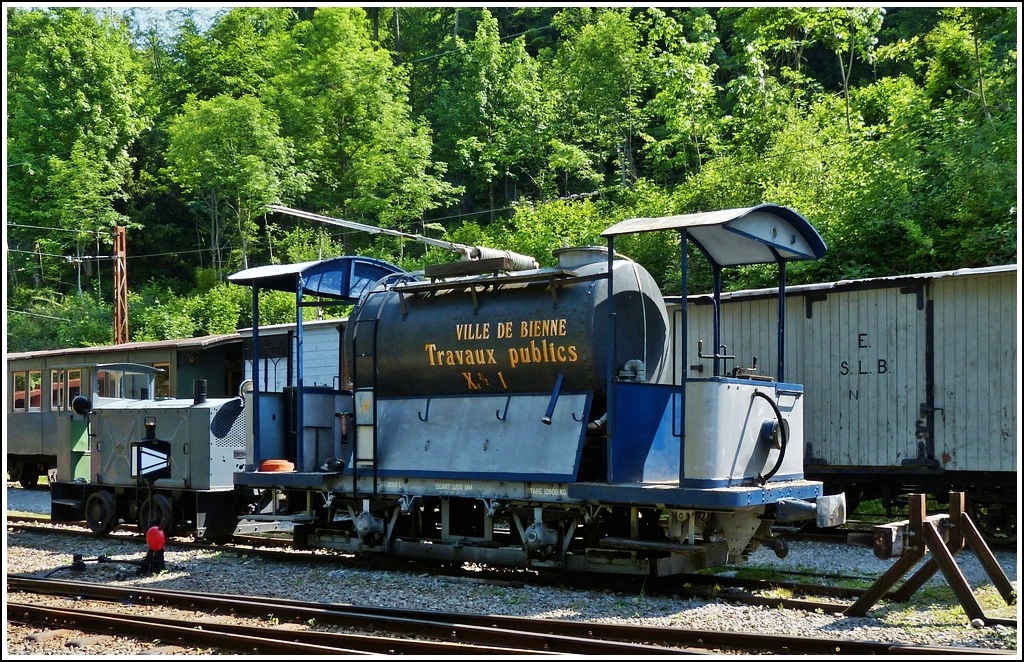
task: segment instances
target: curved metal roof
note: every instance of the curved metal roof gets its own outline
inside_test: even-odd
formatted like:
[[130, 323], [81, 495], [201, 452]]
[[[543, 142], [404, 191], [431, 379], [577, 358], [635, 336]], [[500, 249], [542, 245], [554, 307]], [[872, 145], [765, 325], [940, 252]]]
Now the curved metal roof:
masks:
[[732, 266], [790, 261], [819, 259], [825, 255], [827, 249], [820, 235], [807, 219], [793, 209], [773, 204], [763, 204], [758, 206], [655, 218], [635, 218], [622, 221], [606, 229], [601, 236], [608, 238], [629, 234], [665, 230], [685, 231], [689, 239], [700, 246], [712, 261], [721, 266]]
[[247, 269], [229, 276], [229, 282], [264, 289], [289, 292], [300, 292], [304, 294], [346, 300], [358, 300], [361, 294], [383, 277], [396, 273], [404, 273], [403, 269], [382, 260], [359, 256], [341, 256], [324, 260], [281, 265], [269, 265]]

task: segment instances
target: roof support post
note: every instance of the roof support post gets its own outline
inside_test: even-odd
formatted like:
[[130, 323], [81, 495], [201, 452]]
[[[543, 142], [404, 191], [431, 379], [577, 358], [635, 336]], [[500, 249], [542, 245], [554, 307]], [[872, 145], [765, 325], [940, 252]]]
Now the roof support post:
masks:
[[260, 371], [259, 367], [260, 359], [259, 334], [259, 286], [253, 283], [252, 290], [252, 302], [253, 324], [252, 347], [253, 354], [252, 363], [253, 397], [252, 405], [253, 409], [253, 461], [257, 469], [261, 460], [260, 405]]
[[680, 228], [679, 233], [680, 241], [681, 291], [681, 309], [682, 309], [680, 334], [681, 344], [681, 359], [682, 379], [679, 387], [680, 399], [679, 428], [680, 437], [679, 458], [679, 485], [683, 484], [685, 478], [686, 426], [686, 390], [689, 369], [688, 346], [688, 302], [687, 298], [688, 290], [688, 234], [686, 228]]
[[296, 363], [296, 405], [295, 409], [296, 441], [296, 469], [301, 472], [305, 470], [304, 447], [303, 385], [304, 381], [303, 368], [303, 292], [305, 288], [305, 280], [301, 275], [298, 279], [298, 286], [296, 290], [296, 343], [295, 354], [297, 358]]
[[616, 344], [615, 340], [616, 324], [614, 308], [614, 236], [608, 236], [607, 241], [608, 248], [607, 255], [607, 275], [608, 283], [607, 287], [608, 317], [608, 347], [606, 365], [606, 398], [606, 415], [607, 443], [606, 449], [607, 463], [606, 478], [610, 483], [612, 480], [612, 472], [615, 465], [613, 455], [613, 437], [616, 433], [616, 426], [615, 403], [616, 399], [614, 375], [615, 371], [614, 361]]

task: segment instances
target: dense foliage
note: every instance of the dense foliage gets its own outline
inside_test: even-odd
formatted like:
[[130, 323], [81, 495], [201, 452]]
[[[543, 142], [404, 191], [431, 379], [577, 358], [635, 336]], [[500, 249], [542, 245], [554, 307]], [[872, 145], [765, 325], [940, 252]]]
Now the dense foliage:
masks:
[[[278, 203], [367, 225], [533, 255], [546, 267], [559, 246], [599, 244], [601, 230], [621, 219], [776, 203], [797, 209], [819, 229], [829, 249], [823, 261], [793, 264], [788, 282], [801, 283], [1014, 263], [1017, 259], [1017, 7], [573, 7], [479, 8], [475, 7], [242, 7], [219, 10], [207, 27], [193, 10], [7, 7], [6, 263], [8, 352], [113, 342], [113, 228], [127, 227], [130, 339], [149, 340], [226, 332], [251, 325], [249, 290], [227, 283], [227, 275], [246, 267], [359, 253], [381, 257], [409, 269], [457, 257], [421, 243], [268, 212], [268, 204]], [[678, 239], [643, 235], [620, 248], [648, 267], [667, 292], [679, 292]], [[268, 292], [260, 310], [265, 322], [293, 321], [292, 296]], [[761, 287], [775, 275], [763, 267], [737, 273], [731, 287]], [[690, 290], [706, 291], [711, 284], [698, 268]]]

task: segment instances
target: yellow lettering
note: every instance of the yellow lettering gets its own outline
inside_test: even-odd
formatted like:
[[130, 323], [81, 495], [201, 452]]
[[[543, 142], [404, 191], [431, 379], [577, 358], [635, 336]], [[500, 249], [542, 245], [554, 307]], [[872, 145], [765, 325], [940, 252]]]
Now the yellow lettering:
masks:
[[559, 318], [555, 319], [535, 320], [520, 321], [520, 337], [527, 338], [546, 336], [565, 336], [567, 333], [567, 323], [565, 318]]
[[434, 343], [424, 344], [424, 350], [427, 354], [429, 366], [498, 365], [494, 348], [462, 349], [439, 349]]
[[482, 340], [488, 340], [490, 337], [490, 323], [466, 323], [462, 324], [456, 324], [456, 338], [461, 341]]

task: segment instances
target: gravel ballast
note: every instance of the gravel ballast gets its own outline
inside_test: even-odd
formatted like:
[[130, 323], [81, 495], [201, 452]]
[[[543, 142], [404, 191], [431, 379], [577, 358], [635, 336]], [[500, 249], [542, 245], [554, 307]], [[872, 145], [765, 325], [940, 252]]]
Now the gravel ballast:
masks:
[[[936, 609], [918, 599], [906, 604], [880, 602], [863, 618], [746, 605], [677, 596], [632, 595], [607, 591], [584, 591], [526, 585], [497, 584], [416, 572], [379, 571], [348, 567], [330, 560], [281, 563], [223, 551], [168, 548], [165, 553], [166, 570], [153, 576], [139, 576], [130, 560], [142, 560], [147, 549], [137, 539], [99, 538], [21, 533], [5, 529], [5, 572], [65, 577], [70, 580], [177, 590], [192, 590], [285, 598], [318, 602], [522, 616], [679, 628], [691, 628], [926, 645], [1018, 650], [1016, 628], [971, 624], [959, 606], [947, 602]], [[877, 559], [868, 546], [794, 542], [784, 560], [763, 546], [741, 568], [771, 568], [859, 576], [874, 582], [896, 561]], [[137, 655], [147, 647], [128, 640], [107, 641], [96, 649], [68, 649], [60, 640], [33, 642], [26, 637], [39, 629], [6, 623], [6, 655]], [[1020, 606], [1006, 607], [984, 599], [998, 594], [973, 552], [965, 549], [955, 559], [989, 615], [1020, 620]], [[49, 496], [47, 490], [26, 490], [8, 485], [6, 507], [7, 511], [49, 513]], [[996, 560], [1017, 588], [1017, 553], [998, 551]], [[89, 559], [105, 556], [125, 563], [91, 563], [83, 570], [66, 569], [75, 553]], [[927, 597], [931, 588], [948, 588], [939, 572], [917, 593]]]

